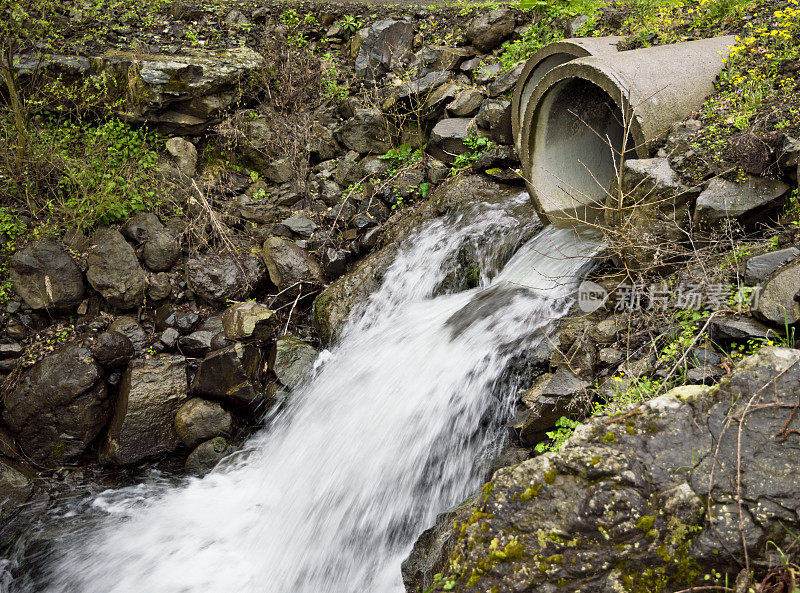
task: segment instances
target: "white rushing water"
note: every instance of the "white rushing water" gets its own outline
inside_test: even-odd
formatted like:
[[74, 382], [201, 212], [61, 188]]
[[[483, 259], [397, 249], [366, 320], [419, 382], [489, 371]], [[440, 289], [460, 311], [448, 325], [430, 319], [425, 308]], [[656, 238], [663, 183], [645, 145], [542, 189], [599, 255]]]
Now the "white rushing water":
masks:
[[192, 479], [177, 485], [159, 482], [103, 493], [92, 502], [93, 517], [84, 520], [84, 529], [59, 536], [39, 571], [36, 593], [350, 593], [354, 591], [402, 592], [400, 565], [418, 534], [432, 523], [437, 514], [477, 490], [486, 460], [513, 408], [517, 386], [507, 379], [510, 360], [536, 346], [567, 310], [579, 271], [587, 266], [597, 246], [579, 242], [574, 231], [547, 228], [522, 247], [502, 271], [476, 289], [433, 297], [460, 247], [470, 240], [477, 244], [484, 265], [491, 268], [498, 254], [474, 237], [486, 236], [487, 228], [500, 235], [514, 225], [505, 209], [486, 206], [483, 211], [431, 222], [403, 244], [380, 289], [355, 311], [335, 347], [321, 356], [314, 378], [293, 393], [290, 403], [228, 463], [201, 479]]

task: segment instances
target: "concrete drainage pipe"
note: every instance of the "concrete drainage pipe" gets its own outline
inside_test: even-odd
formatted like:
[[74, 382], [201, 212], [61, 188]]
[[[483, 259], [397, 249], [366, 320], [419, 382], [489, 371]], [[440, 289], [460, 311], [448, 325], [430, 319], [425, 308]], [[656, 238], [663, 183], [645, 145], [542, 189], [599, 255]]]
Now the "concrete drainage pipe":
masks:
[[723, 57], [734, 42], [734, 37], [719, 37], [710, 39], [580, 58], [549, 69], [531, 92], [525, 109], [521, 109], [519, 155], [532, 197], [544, 221], [563, 226], [591, 222], [602, 222], [604, 205], [624, 152], [626, 158], [648, 158], [654, 143], [665, 135], [674, 123], [682, 120], [700, 108], [707, 97], [714, 92], [714, 83], [723, 66]]
[[617, 45], [624, 38], [615, 36], [580, 38], [569, 39], [549, 44], [535, 53], [526, 63], [516, 84], [512, 99], [511, 118], [513, 136], [517, 151], [521, 150], [519, 141], [521, 125], [529, 102], [535, 88], [544, 75], [554, 68], [572, 60], [578, 58], [617, 52]]

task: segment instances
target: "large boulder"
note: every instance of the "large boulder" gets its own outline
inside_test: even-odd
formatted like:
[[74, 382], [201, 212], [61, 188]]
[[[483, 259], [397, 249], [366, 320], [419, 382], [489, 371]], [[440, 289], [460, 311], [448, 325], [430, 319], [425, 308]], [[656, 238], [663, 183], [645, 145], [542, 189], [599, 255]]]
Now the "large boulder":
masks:
[[8, 524], [9, 519], [23, 509], [35, 491], [35, 485], [30, 476], [23, 472], [21, 468], [0, 458], [0, 521], [4, 526]]
[[699, 195], [694, 216], [695, 223], [707, 227], [719, 227], [726, 219], [739, 219], [745, 222], [763, 212], [776, 208], [781, 205], [790, 188], [783, 182], [765, 178], [750, 177], [745, 183], [737, 183], [717, 178], [710, 181], [706, 189]]
[[43, 309], [55, 312], [67, 311], [78, 305], [83, 298], [85, 289], [82, 274], [74, 261], [57, 242], [50, 240], [40, 240], [32, 243], [12, 256], [9, 261], [10, 278], [15, 290], [30, 308], [39, 310]]
[[163, 355], [151, 358], [132, 360], [121, 380], [113, 417], [100, 453], [101, 463], [120, 465], [130, 464], [174, 450], [180, 443], [174, 424], [175, 415], [187, 398], [186, 362], [182, 355]]
[[139, 212], [126, 221], [120, 228], [120, 232], [129, 240], [137, 244], [143, 244], [157, 232], [165, 228], [163, 224], [155, 214], [147, 212]]
[[335, 133], [336, 140], [349, 149], [362, 154], [385, 154], [391, 146], [389, 142], [389, 126], [388, 121], [379, 109], [360, 108], [355, 111], [354, 116], [345, 122]]
[[490, 10], [470, 21], [466, 34], [467, 40], [478, 50], [485, 53], [490, 51], [496, 47], [513, 33], [515, 25], [515, 19], [513, 11], [505, 7]]
[[261, 386], [259, 379], [262, 363], [261, 354], [255, 346], [237, 343], [209, 353], [200, 364], [191, 386], [191, 395], [219, 400], [247, 409], [260, 409], [266, 406], [268, 399]]
[[198, 156], [196, 147], [189, 141], [179, 137], [173, 137], [166, 141], [165, 146], [170, 155], [172, 156], [181, 175], [187, 178], [191, 178], [195, 175], [197, 166]]
[[[739, 574], [746, 545], [750, 565], [759, 579], [780, 561], [780, 551], [791, 545], [799, 528], [800, 490], [796, 468], [800, 418], [791, 413], [800, 395], [800, 350], [764, 348], [744, 361], [716, 387], [693, 386], [678, 388], [658, 398], [623, 409], [620, 414], [595, 416], [579, 427], [560, 452], [550, 452], [497, 471], [478, 498], [445, 537], [435, 540], [440, 558], [448, 558], [425, 573], [441, 573], [440, 579], [424, 578], [421, 589], [462, 592], [507, 591], [579, 591], [583, 593], [665, 593], [707, 584], [704, 574]], [[436, 555], [437, 549], [415, 550], [417, 558], [424, 551]], [[407, 581], [408, 592], [416, 585]]]
[[198, 398], [192, 398], [185, 402], [175, 414], [175, 430], [182, 443], [186, 446], [192, 448], [204, 441], [219, 436], [228, 436], [233, 428], [233, 420], [231, 414], [218, 403]]
[[220, 436], [204, 442], [197, 446], [188, 457], [185, 464], [185, 472], [190, 475], [199, 476], [204, 475], [210, 471], [224, 458], [236, 451], [236, 447], [230, 444], [225, 438]]
[[141, 305], [144, 301], [146, 286], [144, 270], [140, 266], [134, 250], [118, 230], [108, 228], [96, 231], [94, 243], [87, 257], [87, 280], [111, 305], [123, 309], [130, 309]]
[[419, 75], [424, 76], [432, 72], [449, 71], [457, 71], [462, 63], [474, 55], [474, 52], [464, 48], [460, 48], [438, 45], [433, 45], [424, 47], [415, 54], [414, 58], [413, 65], [417, 67]]
[[753, 285], [759, 283], [781, 266], [793, 260], [797, 259], [800, 254], [800, 250], [795, 247], [790, 247], [783, 249], [766, 253], [749, 258], [746, 263], [744, 277], [745, 284]]
[[196, 294], [209, 301], [218, 302], [224, 302], [228, 300], [241, 300], [247, 298], [256, 290], [264, 284], [266, 271], [263, 263], [259, 257], [251, 253], [238, 255], [223, 254], [200, 256], [189, 260], [186, 264], [186, 277], [188, 285]]
[[100, 77], [106, 82], [109, 98], [130, 97], [131, 101], [115, 102], [117, 114], [132, 122], [146, 122], [165, 135], [196, 135], [219, 121], [223, 111], [240, 98], [247, 89], [245, 80], [264, 66], [264, 57], [246, 45], [224, 50], [185, 53], [180, 56], [124, 51], [105, 51], [102, 56], [80, 57], [56, 55], [25, 54], [17, 57], [18, 75], [24, 79], [35, 73], [43, 74], [48, 77], [70, 80]]
[[302, 283], [314, 285], [323, 283], [322, 270], [317, 260], [309, 253], [291, 241], [281, 237], [270, 237], [264, 243], [262, 253], [263, 260], [269, 272], [270, 279], [280, 290], [284, 290], [294, 285]]
[[23, 374], [17, 385], [6, 397], [3, 418], [24, 453], [36, 462], [50, 466], [75, 460], [98, 435], [106, 424], [111, 413], [112, 403], [104, 381], [102, 369], [93, 359], [89, 350], [75, 346], [68, 346], [62, 350], [44, 357]]
[[410, 22], [387, 19], [372, 23], [369, 27], [359, 32], [361, 42], [355, 64], [356, 75], [369, 81], [379, 81], [392, 69], [400, 66], [411, 57], [411, 53], [414, 36], [414, 27]]
[[511, 102], [504, 99], [488, 99], [482, 105], [475, 119], [476, 124], [481, 127], [490, 131], [490, 134], [493, 141], [499, 144], [511, 144], [513, 141], [511, 126]]
[[314, 363], [318, 355], [317, 350], [309, 344], [291, 335], [285, 335], [277, 340], [270, 354], [269, 363], [270, 367], [280, 382], [285, 386], [291, 389], [302, 383], [311, 376]]
[[767, 321], [782, 327], [786, 324], [792, 324], [800, 320], [800, 303], [795, 299], [800, 289], [800, 261], [795, 261], [781, 267], [765, 279], [758, 294], [757, 303], [755, 309], [756, 314]]
[[97, 336], [90, 349], [97, 362], [106, 367], [113, 368], [118, 368], [125, 367], [135, 354], [135, 350], [134, 345], [130, 338], [121, 332], [113, 331], [106, 331]]

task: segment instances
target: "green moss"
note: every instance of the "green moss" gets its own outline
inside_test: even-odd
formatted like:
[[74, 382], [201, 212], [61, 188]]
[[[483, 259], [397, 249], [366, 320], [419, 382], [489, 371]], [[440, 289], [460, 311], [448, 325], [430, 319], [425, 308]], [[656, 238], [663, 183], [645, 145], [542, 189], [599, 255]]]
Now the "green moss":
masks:
[[554, 470], [550, 470], [546, 472], [544, 476], [544, 480], [546, 484], [553, 484], [555, 481], [556, 476], [556, 472]]
[[642, 516], [637, 522], [637, 528], [646, 533], [650, 531], [653, 527], [655, 520], [655, 516], [648, 515], [646, 516]]
[[601, 440], [606, 443], [612, 443], [616, 442], [617, 438], [616, 434], [613, 432], [608, 432], [603, 436]]
[[58, 459], [62, 457], [66, 451], [66, 444], [62, 442], [58, 442], [53, 448], [51, 455], [53, 459]]
[[626, 423], [626, 432], [630, 435], [634, 435], [636, 434], [635, 423], [631, 420]]
[[520, 499], [522, 502], [526, 502], [532, 498], [538, 496], [539, 493], [542, 487], [541, 483], [536, 482], [532, 486], [527, 489], [520, 495]]
[[596, 466], [600, 464], [602, 460], [603, 459], [599, 456], [594, 456], [590, 458], [590, 463], [592, 466]]

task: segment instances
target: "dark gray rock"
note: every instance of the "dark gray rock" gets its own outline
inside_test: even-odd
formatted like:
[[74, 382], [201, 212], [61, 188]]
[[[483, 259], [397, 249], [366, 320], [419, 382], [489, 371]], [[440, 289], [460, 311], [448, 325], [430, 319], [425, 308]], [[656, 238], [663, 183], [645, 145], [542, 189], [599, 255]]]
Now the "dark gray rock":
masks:
[[134, 346], [135, 350], [140, 351], [147, 345], [147, 335], [145, 331], [133, 317], [127, 316], [122, 316], [111, 323], [108, 328], [109, 331], [118, 332], [122, 334], [128, 338]]
[[271, 237], [265, 241], [262, 252], [263, 260], [269, 272], [270, 279], [281, 291], [298, 283], [313, 284], [322, 284], [322, 271], [319, 264], [313, 256], [292, 242], [280, 237]]
[[477, 17], [470, 22], [466, 34], [467, 40], [479, 51], [487, 53], [496, 47], [513, 33], [515, 25], [514, 13], [508, 8], [504, 7], [491, 10]]
[[412, 23], [391, 19], [373, 22], [361, 36], [362, 40], [355, 63], [355, 69], [356, 75], [369, 81], [380, 81], [388, 71], [399, 66], [410, 58], [414, 35], [414, 29]]
[[135, 463], [176, 449], [180, 442], [174, 428], [175, 414], [187, 398], [186, 362], [182, 355], [161, 355], [156, 357], [132, 360], [122, 378], [113, 416], [100, 452], [100, 461], [105, 464], [123, 465]]
[[222, 316], [222, 323], [226, 338], [233, 341], [251, 338], [262, 340], [270, 339], [277, 328], [278, 320], [275, 313], [265, 305], [252, 301], [232, 303], [225, 311]]
[[155, 325], [157, 330], [163, 331], [169, 328], [173, 328], [177, 330], [182, 334], [187, 334], [193, 330], [200, 321], [199, 315], [194, 311], [168, 303], [159, 307], [155, 312]]
[[292, 232], [305, 237], [310, 237], [317, 228], [316, 224], [302, 213], [298, 213], [282, 221], [281, 224], [287, 228]]
[[144, 301], [146, 287], [144, 270], [140, 266], [133, 248], [117, 230], [105, 228], [97, 231], [95, 235], [94, 244], [87, 257], [87, 280], [111, 305], [123, 309], [130, 309], [141, 305]]
[[237, 343], [211, 352], [204, 358], [199, 367], [191, 386], [191, 392], [193, 396], [205, 397], [226, 402], [241, 408], [252, 409], [264, 409], [269, 402], [260, 384], [259, 379], [262, 363], [260, 352], [255, 346]]
[[68, 346], [61, 351], [45, 356], [24, 373], [16, 386], [7, 396], [4, 402], [3, 418], [23, 452], [36, 462], [50, 466], [72, 461], [78, 457], [98, 435], [107, 422], [111, 412], [112, 403], [106, 386], [102, 379], [103, 373], [87, 349], [74, 346]]
[[275, 183], [280, 184], [285, 183], [292, 180], [296, 176], [294, 165], [290, 157], [284, 157], [284, 158], [273, 161], [265, 168], [264, 173], [266, 177]]
[[[761, 575], [779, 561], [766, 542], [784, 550], [800, 527], [797, 513], [800, 501], [796, 461], [800, 448], [794, 430], [800, 429], [800, 418], [788, 414], [800, 395], [800, 350], [764, 348], [741, 363], [715, 387], [686, 386], [649, 401], [629, 406], [614, 416], [596, 415], [578, 427], [561, 451], [547, 453], [499, 471], [459, 518], [449, 517], [449, 534], [419, 540], [411, 557], [439, 558], [414, 582], [405, 571], [407, 591], [432, 586], [432, 574], [442, 573], [441, 582], [450, 582], [452, 591], [473, 593], [488, 591], [557, 591], [563, 589], [585, 593], [678, 591], [705, 584], [703, 575], [712, 571], [737, 575], [745, 544], [751, 568]], [[496, 558], [489, 571], [485, 570], [487, 558]], [[731, 421], [745, 416], [746, 422]]]
[[178, 341], [178, 348], [180, 352], [186, 356], [195, 357], [203, 357], [211, 348], [212, 340], [214, 333], [202, 330], [198, 330], [186, 336], [182, 336]]
[[469, 49], [437, 45], [433, 45], [424, 47], [416, 53], [412, 66], [416, 66], [420, 75], [423, 76], [431, 72], [444, 71], [454, 71], [458, 70], [462, 63], [474, 55]]
[[18, 467], [0, 458], [0, 520], [5, 525], [9, 524], [9, 519], [18, 514], [34, 494], [36, 488], [32, 479]]
[[282, 384], [291, 389], [296, 387], [311, 376], [313, 365], [318, 355], [317, 350], [307, 343], [293, 336], [285, 335], [278, 339], [271, 352], [269, 362], [271, 369]]
[[502, 68], [500, 64], [496, 63], [489, 64], [479, 64], [473, 74], [473, 78], [474, 82], [480, 85], [486, 85], [490, 83], [502, 72]]
[[200, 476], [204, 475], [210, 471], [223, 459], [236, 451], [236, 447], [232, 446], [224, 437], [216, 437], [197, 446], [188, 457], [185, 464], [184, 470], [188, 475]]
[[9, 261], [9, 270], [14, 289], [31, 309], [58, 312], [69, 311], [80, 303], [83, 298], [85, 290], [82, 274], [74, 261], [57, 242], [50, 240], [40, 240], [32, 243], [12, 256]]
[[4, 343], [0, 344], [0, 359], [14, 359], [18, 358], [23, 354], [25, 350], [23, 346], [15, 341], [10, 343]]
[[454, 100], [459, 90], [458, 85], [451, 83], [447, 83], [440, 86], [426, 97], [423, 103], [423, 111], [427, 120], [431, 121], [438, 120], [444, 113], [445, 107]]
[[182, 443], [192, 449], [202, 442], [218, 436], [229, 436], [233, 427], [233, 419], [230, 413], [224, 409], [219, 403], [197, 398], [191, 398], [180, 407], [175, 416], [175, 430]]
[[780, 327], [786, 324], [793, 324], [800, 319], [800, 304], [795, 297], [800, 291], [800, 262], [794, 261], [779, 268], [764, 280], [759, 294], [755, 312], [759, 317]]
[[125, 367], [135, 354], [134, 346], [131, 340], [124, 334], [117, 331], [105, 331], [96, 338], [90, 349], [92, 354], [97, 362], [106, 367], [111, 368], [118, 368]]
[[391, 146], [388, 140], [389, 136], [388, 122], [379, 109], [360, 108], [355, 110], [355, 115], [335, 131], [335, 137], [340, 143], [348, 148], [361, 154], [385, 154]]
[[694, 216], [696, 223], [708, 227], [716, 227], [728, 219], [744, 219], [755, 216], [760, 213], [777, 207], [781, 205], [790, 188], [784, 182], [763, 178], [750, 177], [747, 182], [742, 184], [719, 179], [714, 179], [710, 181], [706, 189], [699, 195]]
[[800, 254], [800, 250], [794, 247], [787, 248], [755, 256], [747, 260], [744, 277], [745, 283], [752, 285], [757, 284], [784, 264], [796, 259]]
[[507, 169], [515, 166], [519, 166], [519, 161], [513, 147], [507, 146], [500, 146], [487, 151], [474, 161], [472, 167], [473, 171], [478, 171], [482, 172], [492, 169]]
[[189, 286], [197, 295], [209, 301], [222, 302], [229, 300], [242, 300], [250, 296], [265, 283], [266, 277], [264, 264], [259, 257], [251, 253], [245, 253], [235, 256], [227, 254], [202, 256], [190, 259], [186, 264], [186, 279]]
[[525, 62], [522, 62], [509, 70], [498, 75], [496, 79], [489, 85], [488, 91], [490, 97], [497, 97], [513, 89], [522, 73], [525, 66]]
[[151, 270], [155, 272], [164, 272], [170, 270], [178, 261], [181, 255], [180, 234], [176, 231], [172, 229], [163, 229], [155, 232], [147, 241], [142, 252], [142, 258], [146, 266]]
[[591, 385], [588, 381], [581, 380], [564, 367], [559, 367], [555, 373], [542, 375], [531, 389], [522, 394], [522, 400], [528, 411], [518, 428], [520, 441], [523, 446], [531, 447], [546, 437], [546, 432], [554, 427], [557, 420], [563, 416], [574, 414], [583, 408], [587, 401], [586, 389]]
[[767, 338], [773, 330], [761, 323], [753, 319], [745, 317], [716, 317], [709, 322], [709, 331], [711, 339], [717, 343], [733, 341], [744, 344], [751, 339], [758, 340]]
[[431, 94], [443, 85], [449, 82], [453, 77], [453, 73], [446, 71], [440, 72], [432, 72], [421, 77], [412, 80], [397, 87], [395, 94], [395, 100], [402, 101], [414, 98], [425, 101], [429, 99]]
[[440, 120], [434, 127], [430, 136], [430, 142], [428, 146], [428, 152], [437, 159], [447, 164], [453, 164], [457, 156], [465, 153], [469, 150], [463, 141], [469, 137], [472, 128], [473, 120], [468, 118], [449, 118]]
[[167, 349], [171, 349], [175, 347], [180, 337], [180, 333], [174, 328], [168, 328], [164, 330], [159, 338], [159, 343], [163, 345]]
[[120, 229], [121, 233], [129, 240], [137, 244], [143, 244], [158, 231], [165, 228], [157, 216], [152, 213], [140, 212], [131, 217]]
[[346, 250], [329, 247], [325, 251], [323, 255], [322, 264], [325, 278], [329, 281], [339, 277], [346, 272], [348, 256], [350, 252]]
[[457, 118], [472, 117], [477, 113], [484, 99], [484, 94], [477, 89], [471, 88], [467, 88], [458, 92], [451, 103], [447, 107], [447, 113], [453, 117]]
[[155, 302], [163, 300], [169, 297], [172, 293], [172, 287], [169, 275], [164, 272], [160, 272], [154, 274], [148, 275], [147, 279], [148, 291], [148, 296], [150, 300]]

